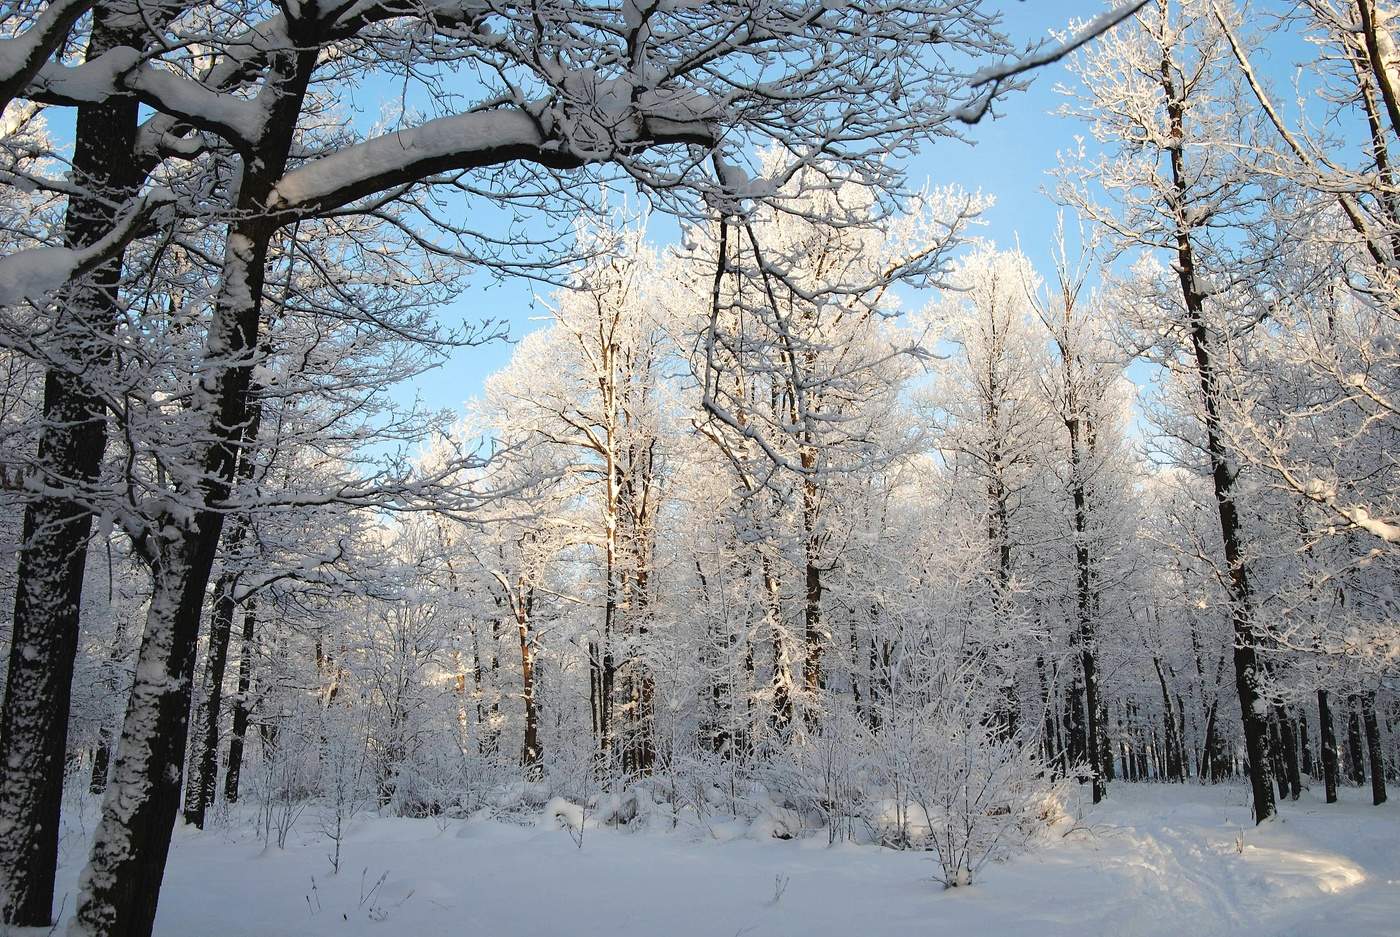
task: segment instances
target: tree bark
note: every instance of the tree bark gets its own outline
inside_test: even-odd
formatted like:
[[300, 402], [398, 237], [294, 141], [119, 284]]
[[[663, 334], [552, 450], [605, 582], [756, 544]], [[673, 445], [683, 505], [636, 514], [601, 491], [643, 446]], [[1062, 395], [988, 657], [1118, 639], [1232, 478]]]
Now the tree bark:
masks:
[[248, 697], [251, 689], [254, 641], [256, 628], [256, 605], [252, 599], [244, 607], [237, 689], [237, 693], [233, 701], [231, 732], [225, 774], [224, 792], [226, 803], [233, 804], [239, 800], [241, 769], [250, 710]]
[[781, 615], [781, 596], [779, 584], [772, 570], [771, 562], [766, 555], [762, 557], [762, 573], [766, 602], [765, 609], [773, 656], [773, 672], [772, 679], [773, 701], [772, 726], [780, 736], [785, 736], [791, 727], [793, 712], [790, 663], [782, 630]]
[[[1066, 422], [1070, 443], [1074, 534], [1077, 578], [1076, 585], [1077, 636], [1085, 700], [1084, 715], [1086, 760], [1090, 771], [1093, 803], [1100, 803], [1106, 795], [1106, 771], [1102, 759], [1099, 689], [1096, 662], [1096, 636], [1094, 582], [1092, 563], [1088, 542], [1089, 505], [1083, 453], [1080, 438], [1080, 416], [1073, 412]], [[1069, 402], [1072, 412], [1079, 404], [1073, 396]]]
[[[110, 720], [105, 720], [99, 731], [99, 740], [95, 751], [89, 785], [89, 793], [100, 794], [105, 790], [108, 778], [115, 732]], [[124, 681], [117, 681], [116, 674], [122, 659], [125, 640], [126, 622], [124, 617], [118, 617], [114, 625], [111, 645], [108, 651], [105, 671], [102, 681], [104, 691], [114, 697], [120, 688], [124, 688]]]
[[183, 815], [185, 822], [200, 829], [204, 827], [206, 811], [215, 799], [218, 731], [228, 647], [236, 604], [233, 597], [235, 578], [231, 573], [223, 573], [216, 584], [214, 606], [210, 621], [209, 645], [206, 657], [202, 696], [196, 706], [189, 756], [189, 780], [186, 786]]
[[1160, 658], [1154, 656], [1153, 661], [1158, 678], [1164, 707], [1164, 750], [1166, 775], [1171, 780], [1181, 780], [1180, 748], [1176, 738], [1176, 726], [1170, 694]]
[[1376, 693], [1372, 691], [1364, 695], [1361, 700], [1366, 743], [1369, 759], [1373, 798], [1373, 804], [1378, 806], [1386, 802], [1387, 796], [1384, 761], [1380, 734], [1375, 705]]
[[1297, 748], [1296, 730], [1287, 710], [1282, 706], [1276, 707], [1282, 745], [1283, 760], [1288, 787], [1288, 798], [1296, 801], [1300, 796], [1302, 787], [1300, 765]]
[[[80, 499], [56, 492], [88, 485], [97, 479], [107, 440], [106, 411], [98, 388], [88, 382], [101, 374], [112, 357], [109, 337], [119, 316], [118, 293], [122, 262], [121, 253], [59, 299], [60, 311], [52, 326], [61, 365], [46, 370], [38, 451], [39, 480], [51, 490], [34, 498], [25, 507], [5, 695], [0, 708], [0, 830], [0, 921], [13, 925], [47, 927], [51, 921], [72, 678], [77, 644], [83, 580], [92, 512]], [[70, 198], [65, 220], [64, 245], [74, 249], [95, 243], [111, 230], [119, 212], [133, 197], [142, 177], [134, 155], [139, 113], [135, 99], [118, 98], [77, 108], [72, 169], [73, 182], [83, 190]], [[90, 60], [119, 45], [141, 45], [144, 26], [132, 27], [121, 3], [97, 7], [86, 57]]]
[[[804, 543], [804, 635], [805, 655], [803, 665], [804, 715], [808, 730], [816, 732], [820, 723], [821, 694], [824, 688], [823, 656], [828, 639], [822, 618], [821, 600], [823, 591], [822, 572], [819, 562], [820, 538], [818, 527], [820, 504], [820, 493], [816, 482], [810, 475], [804, 478], [802, 489], [802, 508]], [[805, 445], [801, 454], [802, 465], [809, 473], [816, 470], [815, 450]]]
[[1298, 739], [1301, 765], [1311, 779], [1316, 780], [1318, 777], [1317, 764], [1312, 751], [1306, 712], [1300, 709], [1297, 721]]
[[1339, 777], [1339, 756], [1334, 724], [1330, 708], [1328, 691], [1320, 688], [1317, 693], [1319, 720], [1319, 742], [1325, 788], [1326, 803], [1336, 803], [1338, 798], [1337, 792]]
[[522, 696], [525, 724], [522, 744], [521, 763], [529, 777], [533, 779], [539, 774], [542, 754], [539, 739], [539, 723], [537, 702], [535, 696], [535, 667], [533, 637], [530, 630], [529, 617], [529, 602], [524, 594], [525, 588], [521, 582], [522, 594], [516, 598], [516, 618], [521, 658]]
[[[216, 584], [202, 694], [195, 712], [194, 731], [189, 756], [189, 782], [186, 786], [184, 814], [185, 821], [199, 829], [203, 829], [207, 808], [213, 804], [217, 785], [217, 746], [228, 648], [236, 606], [234, 591], [238, 583], [236, 572], [224, 571]], [[256, 407], [243, 435], [243, 446], [238, 457], [237, 477], [244, 482], [252, 480], [254, 467], [253, 448], [256, 444], [260, 420], [260, 408]], [[236, 563], [250, 524], [248, 516], [239, 516], [224, 540], [225, 563]]]
[[266, 135], [244, 159], [237, 209], [227, 237], [221, 290], [209, 327], [202, 372], [189, 409], [200, 425], [202, 472], [191, 517], [163, 516], [140, 547], [151, 561], [153, 590], [113, 779], [104, 803], [70, 935], [76, 937], [150, 937], [180, 794], [195, 654], [204, 599], [226, 513], [221, 509], [232, 487], [244, 436], [259, 406], [249, 391], [256, 355], [269, 244], [279, 225], [262, 211], [273, 187], [285, 169], [302, 104], [321, 47], [315, 36], [297, 37], [297, 49], [273, 54], [265, 94], [271, 94]]
[[1366, 779], [1365, 761], [1360, 720], [1358, 712], [1359, 700], [1354, 694], [1347, 699], [1348, 721], [1348, 754], [1350, 769], [1350, 778], [1353, 784], [1358, 786], [1364, 783]]
[[1199, 287], [1195, 248], [1191, 236], [1189, 184], [1185, 160], [1185, 88], [1177, 88], [1169, 55], [1164, 55], [1159, 69], [1172, 141], [1167, 147], [1173, 188], [1169, 207], [1178, 219], [1175, 237], [1176, 266], [1200, 388], [1206, 442], [1228, 576], [1227, 582], [1233, 637], [1233, 658], [1246, 747], [1249, 758], [1254, 816], [1257, 824], [1276, 814], [1267, 719], [1267, 705], [1262, 696], [1263, 671], [1257, 656], [1258, 636], [1256, 632], [1254, 600], [1242, 548], [1243, 531], [1234, 497], [1236, 467], [1226, 451], [1222, 427], [1220, 379], [1214, 346], [1205, 320], [1205, 297]]

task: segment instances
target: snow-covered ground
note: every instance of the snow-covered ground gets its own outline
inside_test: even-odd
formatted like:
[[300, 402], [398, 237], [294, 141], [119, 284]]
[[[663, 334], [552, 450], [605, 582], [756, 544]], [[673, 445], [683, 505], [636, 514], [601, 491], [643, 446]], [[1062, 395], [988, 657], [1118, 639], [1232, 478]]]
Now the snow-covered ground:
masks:
[[[1109, 802], [1049, 835], [1009, 862], [987, 867], [975, 887], [945, 891], [931, 880], [934, 868], [926, 854], [812, 840], [703, 840], [685, 832], [589, 829], [580, 848], [568, 832], [483, 819], [445, 821], [367, 818], [357, 821], [345, 842], [342, 871], [333, 876], [313, 819], [304, 816], [285, 850], [264, 850], [250, 831], [230, 826], [201, 833], [179, 830], [169, 863], [156, 930], [163, 937], [232, 937], [236, 935], [413, 935], [417, 937], [698, 937], [960, 935], [971, 937], [1132, 935], [1314, 937], [1400, 935], [1400, 806], [1371, 807], [1360, 790], [1344, 790], [1344, 803], [1328, 808], [1315, 791], [1284, 807], [1282, 819], [1258, 830], [1249, 823], [1244, 788], [1116, 784]], [[72, 836], [58, 886], [70, 911], [81, 855]]]

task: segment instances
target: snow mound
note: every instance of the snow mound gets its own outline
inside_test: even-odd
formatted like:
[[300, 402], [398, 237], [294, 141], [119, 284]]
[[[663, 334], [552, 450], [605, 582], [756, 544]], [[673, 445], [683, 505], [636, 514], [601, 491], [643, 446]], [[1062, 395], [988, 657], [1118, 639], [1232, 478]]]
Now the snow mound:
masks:
[[748, 834], [750, 838], [758, 840], [775, 839], [788, 840], [800, 837], [804, 829], [804, 825], [800, 816], [797, 812], [784, 807], [770, 806], [751, 823]]
[[548, 801], [541, 815], [538, 825], [541, 829], [563, 829], [575, 833], [583, 831], [585, 823], [585, 812], [583, 807], [561, 797], [554, 797]]

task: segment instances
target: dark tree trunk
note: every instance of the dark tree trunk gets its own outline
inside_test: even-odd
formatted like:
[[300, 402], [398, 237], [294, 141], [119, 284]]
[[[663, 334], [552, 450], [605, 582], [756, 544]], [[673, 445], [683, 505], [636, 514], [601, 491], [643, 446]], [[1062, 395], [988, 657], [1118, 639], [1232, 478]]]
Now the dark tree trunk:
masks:
[[236, 603], [233, 596], [235, 577], [230, 573], [223, 573], [216, 584], [214, 606], [210, 621], [209, 645], [205, 663], [203, 692], [196, 706], [189, 755], [189, 779], [185, 790], [184, 821], [200, 829], [204, 826], [207, 808], [213, 803], [216, 785], [218, 732], [227, 655]]
[[1058, 753], [1056, 747], [1056, 730], [1054, 714], [1055, 708], [1052, 703], [1049, 686], [1046, 676], [1043, 656], [1038, 655], [1036, 659], [1036, 669], [1044, 716], [1041, 731], [1042, 740], [1041, 749], [1045, 764], [1050, 768], [1052, 775], [1058, 774]]
[[608, 541], [605, 570], [605, 596], [601, 630], [601, 639], [596, 646], [595, 655], [591, 662], [595, 668], [597, 713], [595, 719], [598, 734], [596, 755], [600, 769], [604, 771], [610, 770], [615, 753], [615, 738], [614, 712], [616, 700], [615, 689], [617, 669], [613, 648], [617, 635], [617, 620], [620, 595], [619, 572], [617, 566], [615, 547], [611, 537]]
[[[818, 524], [819, 517], [820, 493], [815, 482], [809, 477], [803, 484], [803, 521], [805, 542], [804, 549], [804, 647], [805, 653], [803, 665], [804, 713], [808, 730], [816, 732], [820, 723], [821, 694], [825, 686], [823, 658], [828, 639], [822, 615], [821, 602], [823, 591]], [[815, 469], [815, 451], [805, 447], [802, 453], [802, 464], [810, 471]]]
[[1367, 750], [1369, 757], [1373, 799], [1373, 804], [1378, 806], [1386, 802], [1387, 796], [1384, 761], [1380, 734], [1375, 705], [1376, 693], [1372, 691], [1361, 698], [1364, 728]]
[[1140, 780], [1145, 781], [1151, 781], [1150, 761], [1148, 754], [1146, 733], [1140, 723], [1137, 727], [1135, 756], [1137, 763], [1137, 773]]
[[[1064, 422], [1067, 430], [1071, 457], [1071, 488], [1076, 571], [1076, 639], [1084, 688], [1084, 752], [1091, 775], [1093, 803], [1100, 803], [1106, 794], [1106, 783], [1109, 773], [1103, 753], [1101, 712], [1096, 657], [1097, 646], [1095, 612], [1099, 606], [1089, 545], [1089, 495], [1085, 462], [1085, 440], [1081, 439], [1081, 416], [1076, 381], [1072, 376], [1072, 359], [1070, 349], [1062, 345], [1067, 386], [1070, 390]], [[1091, 425], [1088, 429], [1088, 445], [1092, 449], [1094, 433]]]
[[773, 693], [772, 727], [780, 737], [785, 737], [790, 730], [793, 713], [793, 701], [790, 691], [791, 679], [782, 629], [780, 588], [768, 556], [763, 556], [762, 561], [762, 570], [773, 659], [772, 687]]
[[1113, 782], [1116, 778], [1112, 744], [1109, 737], [1107, 707], [1104, 701], [1101, 697], [1098, 702], [1098, 724], [1100, 728], [1099, 742], [1100, 752], [1100, 763], [1104, 770], [1106, 782]]
[[[207, 808], [213, 804], [217, 785], [217, 748], [228, 648], [236, 606], [234, 591], [239, 580], [235, 572], [225, 571], [216, 584], [202, 693], [196, 708], [189, 758], [189, 780], [186, 786], [184, 816], [186, 822], [198, 828], [203, 829]], [[254, 452], [260, 423], [260, 407], [256, 409], [243, 434], [244, 445], [238, 456], [237, 477], [246, 483], [254, 477]], [[246, 516], [239, 516], [225, 538], [225, 564], [236, 563], [251, 522]]]
[[[654, 707], [655, 683], [648, 661], [633, 649], [628, 662], [629, 701], [628, 770], [640, 776], [648, 776], [653, 772], [656, 752]], [[631, 601], [635, 621], [638, 646], [647, 647], [650, 595], [648, 591], [649, 574], [644, 567], [635, 573]]]
[[1185, 714], [1185, 709], [1181, 695], [1178, 693], [1175, 698], [1176, 706], [1176, 738], [1178, 749], [1177, 755], [1180, 768], [1180, 779], [1183, 783], [1191, 774], [1190, 752], [1191, 746], [1187, 738]]
[[[1254, 819], [1261, 823], [1276, 813], [1267, 720], [1262, 697], [1263, 670], [1257, 656], [1258, 637], [1255, 621], [1254, 601], [1242, 548], [1243, 531], [1234, 497], [1236, 468], [1226, 449], [1221, 416], [1221, 392], [1215, 346], [1205, 319], [1205, 296], [1199, 287], [1195, 246], [1192, 241], [1190, 224], [1184, 220], [1176, 232], [1176, 266], [1199, 383], [1206, 443], [1228, 577], [1227, 581], [1233, 636], [1233, 659], [1246, 748], [1249, 757]], [[1172, 142], [1168, 147], [1173, 187], [1170, 207], [1184, 219], [1189, 210], [1188, 173], [1185, 163], [1185, 89], [1176, 87], [1170, 59], [1164, 56], [1160, 72]]]
[[[51, 921], [73, 668], [77, 645], [83, 579], [92, 515], [87, 505], [54, 492], [96, 480], [107, 440], [106, 414], [99, 390], [88, 382], [102, 373], [111, 357], [110, 336], [119, 314], [118, 293], [122, 259], [118, 256], [57, 299], [61, 309], [50, 338], [62, 363], [45, 374], [38, 456], [39, 483], [52, 488], [27, 503], [20, 548], [6, 687], [0, 721], [0, 830], [0, 921], [19, 926], [48, 927]], [[139, 112], [136, 100], [120, 98], [77, 108], [71, 181], [85, 190], [70, 199], [65, 222], [64, 245], [75, 248], [90, 245], [109, 233], [118, 215], [133, 197], [141, 177], [134, 154]], [[96, 7], [87, 57], [92, 60], [115, 46], [139, 43], [144, 28], [115, 25], [126, 18], [120, 4]]]
[[601, 652], [598, 642], [590, 641], [588, 645], [589, 673], [589, 696], [590, 726], [595, 741], [600, 743], [602, 730], [602, 716], [600, 704], [600, 692]]
[[1181, 747], [1177, 738], [1177, 727], [1170, 693], [1160, 659], [1154, 656], [1153, 661], [1158, 678], [1164, 707], [1164, 725], [1165, 767], [1167, 777], [1171, 780], [1180, 780], [1183, 776], [1181, 761]]
[[[1068, 770], [1077, 772], [1078, 768], [1084, 764], [1084, 725], [1082, 715], [1082, 702], [1083, 692], [1077, 676], [1072, 682], [1065, 699], [1064, 726]], [[1084, 780], [1081, 774], [1079, 780]]]
[[1315, 781], [1319, 777], [1317, 764], [1312, 751], [1308, 728], [1308, 722], [1305, 710], [1300, 709], [1297, 721], [1299, 750], [1301, 762], [1310, 778]]
[[1356, 696], [1350, 696], [1347, 701], [1348, 717], [1348, 754], [1350, 773], [1350, 779], [1354, 785], [1359, 786], [1365, 782], [1366, 778], [1360, 718], [1358, 712], [1358, 700]]
[[111, 747], [113, 739], [113, 732], [111, 728], [105, 725], [99, 728], [99, 739], [93, 753], [93, 761], [89, 781], [89, 792], [93, 794], [101, 794], [105, 789], [110, 768], [111, 754]]
[[1280, 742], [1277, 719], [1271, 717], [1268, 724], [1271, 745], [1270, 746], [1273, 763], [1273, 773], [1278, 789], [1280, 799], [1287, 797], [1287, 784], [1286, 777], [1282, 762], [1282, 750]]
[[1334, 724], [1329, 702], [1329, 692], [1320, 688], [1317, 692], [1319, 720], [1319, 743], [1325, 789], [1326, 803], [1336, 803], [1338, 798], [1339, 766], [1339, 756]]
[[316, 36], [301, 36], [295, 51], [272, 55], [263, 94], [269, 96], [268, 132], [252, 153], [245, 154], [236, 214], [226, 239], [222, 289], [209, 325], [205, 360], [194, 397], [207, 445], [202, 446], [198, 506], [190, 518], [159, 517], [142, 548], [152, 564], [152, 596], [118, 754], [70, 932], [73, 937], [150, 937], [173, 827], [179, 808], [195, 654], [204, 600], [225, 516], [223, 508], [233, 484], [246, 428], [255, 421], [258, 404], [251, 393], [269, 245], [279, 225], [262, 213], [273, 187], [285, 170], [304, 96], [321, 47]]
[[1124, 715], [1126, 708], [1126, 703], [1123, 709], [1120, 709], [1117, 724], [1119, 743], [1118, 752], [1122, 765], [1122, 775], [1128, 782], [1136, 782], [1136, 778], [1129, 755], [1129, 737], [1130, 727], [1125, 728]]
[[178, 809], [189, 712], [189, 688], [193, 670], [197, 633], [209, 568], [212, 564], [222, 515], [203, 511], [196, 529], [176, 538], [153, 568], [153, 591], [133, 689], [93, 851], [85, 874], [86, 884], [71, 933], [107, 937], [150, 937], [173, 825]]
[[518, 637], [521, 657], [522, 695], [525, 723], [521, 757], [521, 763], [528, 777], [535, 780], [540, 772], [541, 750], [539, 738], [539, 723], [537, 702], [535, 696], [535, 669], [534, 646], [528, 618], [528, 608], [525, 596], [520, 596], [516, 612]]
[[881, 669], [880, 658], [877, 648], [877, 624], [879, 620], [879, 605], [872, 602], [870, 617], [869, 659], [867, 675], [867, 685], [869, 689], [869, 725], [872, 732], [878, 732], [882, 725], [880, 708], [882, 697], [881, 689], [882, 681], [881, 674], [888, 672]]
[[1217, 703], [1213, 700], [1207, 711], [1202, 746], [1202, 779], [1213, 783], [1221, 780], [1220, 758], [1217, 750], [1219, 746], [1217, 741], [1216, 716]]
[[1296, 729], [1286, 707], [1276, 706], [1283, 752], [1283, 759], [1288, 786], [1288, 797], [1296, 801], [1300, 796], [1302, 787], [1300, 765], [1297, 748]]
[[[99, 741], [95, 750], [89, 784], [90, 793], [102, 794], [107, 784], [115, 732], [110, 720], [105, 720], [99, 731]], [[108, 651], [105, 672], [102, 679], [103, 690], [114, 698], [125, 682], [117, 680], [117, 673], [120, 668], [125, 640], [125, 619], [119, 617], [115, 622], [111, 645]]]
[[224, 791], [226, 803], [233, 804], [239, 800], [241, 770], [250, 710], [249, 695], [251, 689], [254, 641], [256, 628], [256, 606], [251, 599], [245, 606], [241, 639], [237, 692], [232, 709], [232, 723], [225, 775]]
[[865, 706], [867, 695], [862, 693], [860, 679], [860, 663], [863, 659], [861, 644], [855, 615], [851, 615], [849, 619], [850, 655], [851, 664], [849, 675], [853, 711], [858, 719], [866, 715]]

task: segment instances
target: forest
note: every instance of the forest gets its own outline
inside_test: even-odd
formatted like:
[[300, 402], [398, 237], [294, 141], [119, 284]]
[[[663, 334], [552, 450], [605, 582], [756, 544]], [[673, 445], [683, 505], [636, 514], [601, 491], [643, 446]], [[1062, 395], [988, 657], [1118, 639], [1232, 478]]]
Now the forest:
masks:
[[[1400, 926], [1400, 816], [1386, 796], [1400, 775], [1400, 185], [1400, 9], [1383, 0], [1056, 0], [1049, 36], [1027, 33], [1019, 0], [12, 0], [0, 31], [0, 516], [0, 933], [114, 937], [409, 933], [490, 935], [1151, 934], [1385, 934]], [[1075, 132], [1011, 234], [986, 222], [998, 193], [910, 171], [919, 154], [972, 147], [1021, 95], [1048, 83]], [[529, 322], [483, 300], [491, 287], [528, 290]], [[422, 400], [433, 379], [464, 387], [455, 408]]]

